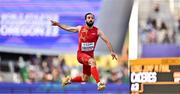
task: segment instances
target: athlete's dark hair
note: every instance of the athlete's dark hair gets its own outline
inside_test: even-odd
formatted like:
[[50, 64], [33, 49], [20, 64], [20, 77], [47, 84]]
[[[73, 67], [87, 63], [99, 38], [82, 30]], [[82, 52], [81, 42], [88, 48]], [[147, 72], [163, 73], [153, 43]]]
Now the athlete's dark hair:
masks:
[[94, 17], [94, 14], [89, 12], [90, 13], [86, 13], [85, 15], [85, 19], [86, 21], [87, 15], [93, 15]]

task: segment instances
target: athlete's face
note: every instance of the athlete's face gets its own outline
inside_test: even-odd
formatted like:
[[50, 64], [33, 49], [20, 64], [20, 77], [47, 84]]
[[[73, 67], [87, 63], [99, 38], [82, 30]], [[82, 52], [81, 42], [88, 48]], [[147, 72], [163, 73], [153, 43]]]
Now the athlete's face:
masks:
[[85, 20], [87, 25], [90, 27], [92, 27], [94, 23], [94, 15], [90, 14], [88, 16], [87, 14], [86, 20]]

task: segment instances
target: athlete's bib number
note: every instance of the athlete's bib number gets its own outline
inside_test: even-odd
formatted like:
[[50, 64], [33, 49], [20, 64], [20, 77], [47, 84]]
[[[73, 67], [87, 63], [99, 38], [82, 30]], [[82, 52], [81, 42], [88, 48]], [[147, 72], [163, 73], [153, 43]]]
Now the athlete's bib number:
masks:
[[84, 51], [93, 51], [94, 49], [94, 42], [89, 42], [85, 43], [82, 43], [81, 46], [81, 50]]

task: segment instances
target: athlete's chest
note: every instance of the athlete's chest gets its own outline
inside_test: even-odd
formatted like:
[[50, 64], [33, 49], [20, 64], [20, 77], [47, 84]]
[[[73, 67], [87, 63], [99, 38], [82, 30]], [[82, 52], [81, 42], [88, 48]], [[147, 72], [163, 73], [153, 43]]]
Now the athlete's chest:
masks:
[[80, 33], [80, 39], [84, 41], [88, 41], [91, 40], [92, 41], [97, 39], [98, 37], [98, 33], [96, 29], [82, 29]]

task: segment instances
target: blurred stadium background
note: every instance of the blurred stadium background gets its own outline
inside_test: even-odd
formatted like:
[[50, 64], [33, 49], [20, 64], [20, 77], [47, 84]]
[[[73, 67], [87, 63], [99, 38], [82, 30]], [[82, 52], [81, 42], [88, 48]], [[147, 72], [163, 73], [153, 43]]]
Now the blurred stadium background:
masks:
[[139, 0], [139, 6], [138, 25], [138, 33], [139, 37], [138, 42], [139, 47], [138, 51], [139, 51], [138, 55], [140, 55], [137, 57], [143, 57], [141, 58], [148, 57], [179, 57], [180, 55], [180, 37], [179, 39], [180, 33], [180, 1], [178, 0]]
[[[128, 64], [127, 65], [128, 57], [128, 26], [133, 0], [0, 0], [0, 93], [5, 94], [36, 93], [42, 93], [49, 94], [53, 93], [66, 94], [90, 94], [98, 93], [107, 94], [128, 94], [130, 90], [129, 87]], [[112, 43], [113, 47], [118, 54], [118, 61], [111, 60], [111, 56], [109, 55], [108, 50], [106, 46], [103, 42], [99, 40], [95, 53], [98, 67], [100, 74], [102, 82], [103, 80], [107, 85], [107, 89], [100, 92], [96, 90], [96, 85], [94, 79], [90, 78], [89, 83], [84, 84], [84, 83], [79, 84], [79, 83], [72, 84], [64, 88], [60, 87], [60, 82], [63, 77], [69, 75], [74, 76], [81, 73], [81, 67], [76, 58], [76, 52], [78, 44], [78, 37], [77, 33], [70, 33], [56, 27], [52, 27], [49, 19], [55, 20], [60, 22], [64, 24], [75, 26], [84, 24], [84, 13], [91, 12], [95, 14], [96, 18], [96, 25], [100, 27], [105, 33], [109, 38]]]

